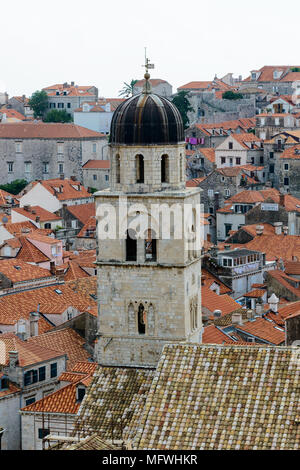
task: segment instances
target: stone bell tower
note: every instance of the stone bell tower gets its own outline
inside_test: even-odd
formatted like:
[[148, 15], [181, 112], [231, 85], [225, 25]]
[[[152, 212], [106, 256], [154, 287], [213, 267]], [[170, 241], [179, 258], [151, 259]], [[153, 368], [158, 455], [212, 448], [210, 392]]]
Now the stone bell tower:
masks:
[[[111, 188], [95, 194], [98, 229], [97, 263], [98, 267], [98, 337], [95, 350], [95, 358], [101, 365], [128, 366], [156, 366], [164, 344], [172, 342], [200, 342], [202, 326], [200, 293], [201, 289], [201, 247], [187, 245], [187, 232], [192, 239], [200, 223], [199, 218], [200, 192], [199, 188], [186, 188], [184, 131], [181, 116], [176, 107], [167, 99], [152, 93], [149, 80], [150, 75], [146, 72], [143, 92], [128, 99], [119, 105], [112, 118], [110, 138]], [[107, 239], [103, 234], [104, 222], [111, 207], [112, 215]], [[167, 219], [170, 223], [169, 237], [167, 233]], [[145, 223], [141, 232], [141, 219]], [[118, 214], [113, 220], [113, 213]]]

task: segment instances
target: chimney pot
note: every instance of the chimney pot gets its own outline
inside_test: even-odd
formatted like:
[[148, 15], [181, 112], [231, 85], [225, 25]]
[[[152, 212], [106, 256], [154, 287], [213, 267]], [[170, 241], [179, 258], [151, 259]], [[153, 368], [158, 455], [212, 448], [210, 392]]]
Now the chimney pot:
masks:
[[240, 313], [234, 313], [232, 316], [232, 324], [240, 325], [244, 325], [243, 324], [242, 314]]
[[275, 224], [274, 222], [275, 234], [278, 235], [282, 235], [282, 229], [283, 223], [281, 222], [276, 222]]

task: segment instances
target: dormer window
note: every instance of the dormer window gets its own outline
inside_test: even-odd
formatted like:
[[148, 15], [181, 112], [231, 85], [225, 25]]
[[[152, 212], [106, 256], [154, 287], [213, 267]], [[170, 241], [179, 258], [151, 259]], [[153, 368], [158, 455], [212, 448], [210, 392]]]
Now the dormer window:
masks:
[[83, 399], [85, 395], [86, 391], [86, 387], [84, 385], [80, 384], [81, 385], [77, 385], [76, 394], [76, 401], [80, 403]]

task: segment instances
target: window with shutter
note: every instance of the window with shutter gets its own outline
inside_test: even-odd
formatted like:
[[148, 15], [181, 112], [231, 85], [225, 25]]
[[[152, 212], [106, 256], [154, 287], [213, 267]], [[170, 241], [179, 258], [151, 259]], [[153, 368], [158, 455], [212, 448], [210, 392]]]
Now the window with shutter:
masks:
[[52, 379], [53, 378], [57, 376], [57, 363], [53, 363], [52, 365], [51, 363], [51, 371], [50, 375]]
[[44, 366], [42, 367], [40, 367], [39, 370], [39, 381], [44, 381], [46, 377], [46, 367]]

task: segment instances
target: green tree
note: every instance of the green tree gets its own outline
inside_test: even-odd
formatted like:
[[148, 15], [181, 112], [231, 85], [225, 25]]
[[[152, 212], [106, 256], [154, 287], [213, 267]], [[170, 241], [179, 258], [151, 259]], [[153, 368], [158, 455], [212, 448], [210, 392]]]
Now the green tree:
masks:
[[291, 70], [291, 72], [300, 72], [300, 68], [298, 67], [293, 67]]
[[134, 87], [138, 80], [136, 80], [132, 79], [130, 83], [123, 82], [124, 87], [119, 91], [119, 96], [123, 96], [126, 98], [127, 98], [133, 95], [133, 91]]
[[1, 189], [8, 192], [9, 193], [15, 195], [19, 194], [26, 186], [29, 183], [24, 179], [17, 179], [19, 180], [15, 180], [10, 183], [4, 184], [5, 185], [0, 185], [0, 189]]
[[46, 92], [42, 90], [43, 91], [38, 91], [34, 92], [29, 100], [29, 105], [34, 112], [34, 117], [37, 118], [41, 118], [43, 117], [48, 106], [48, 96]]
[[44, 117], [43, 121], [48, 123], [52, 122], [57, 123], [66, 123], [73, 122], [72, 116], [65, 110], [61, 110], [53, 109], [47, 113], [45, 119]]
[[238, 100], [243, 99], [243, 94], [239, 93], [236, 93], [232, 91], [227, 91], [223, 93], [222, 96], [223, 99], [234, 100]]
[[189, 96], [189, 92], [185, 90], [182, 90], [179, 92], [173, 97], [172, 102], [178, 109], [181, 115], [183, 121], [184, 127], [186, 130], [189, 126], [188, 112], [192, 112], [195, 110], [194, 109], [191, 105], [188, 98]]

